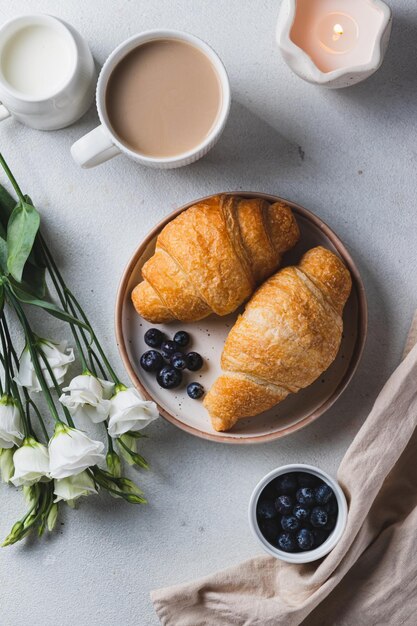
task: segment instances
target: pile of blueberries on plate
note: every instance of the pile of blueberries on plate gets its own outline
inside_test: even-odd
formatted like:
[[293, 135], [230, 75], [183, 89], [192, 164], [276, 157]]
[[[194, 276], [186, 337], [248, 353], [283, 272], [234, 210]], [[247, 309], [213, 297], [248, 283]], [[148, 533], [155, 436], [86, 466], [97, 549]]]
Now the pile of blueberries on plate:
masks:
[[[180, 331], [176, 332], [172, 340], [167, 339], [165, 335], [157, 328], [152, 328], [147, 330], [144, 336], [145, 343], [152, 349], [145, 352], [140, 359], [140, 365], [147, 372], [151, 372], [156, 373], [157, 381], [162, 388], [167, 389], [173, 389], [178, 387], [182, 384], [183, 376], [183, 371], [187, 369], [194, 372], [200, 370], [203, 365], [203, 360], [200, 354], [193, 352], [184, 353], [183, 349], [187, 347], [190, 342], [190, 335], [185, 331]], [[199, 382], [190, 382], [187, 387], [187, 393], [190, 398], [195, 399], [200, 399], [204, 394], [204, 388]]]
[[333, 491], [329, 485], [315, 475], [305, 472], [295, 472], [281, 475], [269, 483], [262, 492], [257, 503], [257, 519], [259, 527], [263, 535], [273, 546], [286, 552], [300, 552], [314, 549], [323, 544], [332, 532], [336, 524], [338, 511], [337, 501]]

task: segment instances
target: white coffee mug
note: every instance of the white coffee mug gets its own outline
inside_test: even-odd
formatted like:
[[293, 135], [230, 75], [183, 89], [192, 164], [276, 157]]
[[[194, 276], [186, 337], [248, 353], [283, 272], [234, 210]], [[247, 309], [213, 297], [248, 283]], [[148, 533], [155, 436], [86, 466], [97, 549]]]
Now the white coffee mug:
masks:
[[[74, 143], [71, 149], [71, 153], [74, 159], [81, 167], [88, 168], [94, 167], [122, 153], [143, 165], [155, 168], [167, 169], [180, 167], [196, 161], [205, 155], [216, 143], [223, 131], [229, 114], [231, 99], [229, 80], [224, 66], [219, 57], [210, 46], [195, 36], [184, 32], [172, 30], [154, 30], [135, 35], [122, 43], [110, 54], [103, 67], [99, 76], [96, 94], [97, 109], [101, 124], [93, 130]], [[220, 81], [222, 96], [222, 101], [216, 124], [204, 141], [187, 152], [169, 157], [152, 157], [134, 151], [130, 149], [120, 141], [111, 128], [106, 109], [106, 90], [109, 79], [114, 69], [118, 64], [130, 51], [147, 42], [162, 39], [172, 39], [187, 42], [203, 52], [211, 62], [216, 70]]]
[[[87, 110], [93, 101], [97, 75], [93, 58], [85, 40], [74, 28], [58, 18], [48, 15], [35, 14], [21, 16], [13, 19], [4, 24], [0, 29], [0, 103], [0, 121], [11, 116], [27, 126], [42, 130], [56, 130], [67, 126], [79, 119]], [[23, 36], [26, 28], [42, 26], [53, 30], [66, 46], [68, 51], [68, 66], [60, 84], [51, 85], [51, 92], [45, 91], [40, 97], [19, 89], [9, 83], [5, 75], [5, 52], [13, 37], [19, 36]]]

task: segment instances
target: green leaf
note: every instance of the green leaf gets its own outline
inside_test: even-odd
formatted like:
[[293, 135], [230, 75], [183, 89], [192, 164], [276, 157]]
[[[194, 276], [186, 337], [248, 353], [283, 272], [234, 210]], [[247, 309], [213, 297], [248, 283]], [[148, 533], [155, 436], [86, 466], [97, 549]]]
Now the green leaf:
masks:
[[14, 209], [9, 219], [7, 230], [8, 258], [7, 265], [8, 269], [12, 275], [19, 283], [22, 279], [23, 269], [32, 249], [40, 224], [40, 217], [38, 212], [33, 205], [21, 200]]
[[35, 266], [28, 262], [24, 267], [22, 280], [20, 282], [20, 287], [25, 291], [43, 300], [46, 292], [45, 269]]
[[[30, 263], [36, 267], [41, 268], [46, 268], [47, 266], [40, 239], [40, 232], [36, 236], [34, 244], [28, 259], [29, 263]], [[24, 197], [26, 202], [34, 207], [34, 204], [29, 196], [25, 195]]]
[[0, 288], [0, 313], [3, 309], [4, 307], [5, 298], [4, 291], [4, 287], [1, 283]]
[[3, 230], [5, 230], [9, 218], [11, 214], [17, 203], [17, 202], [6, 189], [0, 184], [0, 219]]
[[21, 302], [38, 307], [43, 309], [55, 317], [70, 324], [74, 324], [83, 328], [88, 331], [90, 331], [90, 327], [54, 304], [46, 300], [40, 299], [21, 288], [14, 279], [9, 279], [11, 289], [16, 298]]

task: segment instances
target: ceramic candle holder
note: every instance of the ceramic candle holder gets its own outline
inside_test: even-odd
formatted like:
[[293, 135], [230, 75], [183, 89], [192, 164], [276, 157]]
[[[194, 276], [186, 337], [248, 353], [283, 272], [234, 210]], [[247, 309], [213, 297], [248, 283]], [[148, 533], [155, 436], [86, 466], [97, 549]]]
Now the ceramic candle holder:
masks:
[[277, 42], [285, 61], [296, 74], [308, 82], [332, 88], [344, 88], [362, 81], [371, 75], [381, 66], [390, 39], [392, 20], [391, 9], [381, 0], [282, 0], [277, 27]]

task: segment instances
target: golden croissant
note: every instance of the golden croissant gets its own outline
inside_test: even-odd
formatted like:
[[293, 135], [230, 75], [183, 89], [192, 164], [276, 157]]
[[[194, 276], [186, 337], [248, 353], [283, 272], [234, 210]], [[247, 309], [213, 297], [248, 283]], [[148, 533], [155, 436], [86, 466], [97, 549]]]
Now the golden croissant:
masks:
[[313, 383], [333, 362], [339, 350], [343, 329], [342, 312], [351, 290], [351, 276], [339, 257], [326, 249], [318, 247], [306, 252], [298, 266], [284, 268], [266, 281], [253, 296], [229, 333], [222, 353], [221, 364], [224, 372], [215, 382], [205, 399], [204, 404], [209, 411], [214, 429], [218, 431], [228, 431], [239, 419], [256, 415], [271, 408], [286, 398], [288, 394], [295, 393]]
[[246, 199], [230, 195], [219, 195], [192, 206], [166, 225], [157, 238], [155, 253], [143, 266], [142, 273], [144, 280], [135, 287], [132, 293], [132, 300], [136, 310], [141, 316], [153, 323], [162, 323], [174, 320], [197, 321], [213, 313], [223, 316], [232, 312], [252, 294], [256, 287], [279, 267], [282, 254], [294, 246], [299, 238], [299, 229], [290, 207], [282, 202], [271, 203], [258, 198]]

